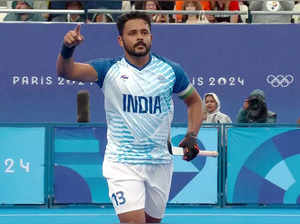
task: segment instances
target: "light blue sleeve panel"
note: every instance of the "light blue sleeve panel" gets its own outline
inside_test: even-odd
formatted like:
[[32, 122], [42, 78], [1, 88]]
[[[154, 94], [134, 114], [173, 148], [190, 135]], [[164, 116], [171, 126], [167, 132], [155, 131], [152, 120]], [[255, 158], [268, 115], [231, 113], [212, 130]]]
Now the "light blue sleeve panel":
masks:
[[96, 71], [98, 75], [98, 79], [97, 82], [100, 87], [101, 88], [102, 88], [105, 77], [107, 73], [112, 66], [113, 65], [122, 58], [106, 59], [108, 58], [97, 58], [99, 59], [95, 59], [88, 62]]
[[175, 79], [176, 77], [175, 83], [173, 89], [173, 93], [175, 93], [177, 94], [187, 89], [190, 83], [189, 79], [187, 75], [184, 71], [183, 68], [179, 64], [165, 58], [161, 57], [159, 58], [169, 64], [172, 68], [175, 74]]

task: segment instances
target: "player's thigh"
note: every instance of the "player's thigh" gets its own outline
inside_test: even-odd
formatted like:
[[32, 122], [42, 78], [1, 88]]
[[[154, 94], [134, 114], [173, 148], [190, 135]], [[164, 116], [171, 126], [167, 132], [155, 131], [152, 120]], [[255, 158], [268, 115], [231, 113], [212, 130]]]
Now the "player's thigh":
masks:
[[109, 196], [117, 214], [127, 213], [127, 212], [139, 210], [144, 209], [145, 205], [145, 187], [143, 179], [142, 179], [126, 165], [118, 163], [103, 163], [103, 173], [104, 177], [106, 177], [108, 185], [109, 191]]
[[126, 212], [144, 209], [145, 205], [145, 189], [144, 184], [142, 181], [130, 180], [117, 180], [108, 178], [107, 180], [109, 189], [109, 196], [117, 214], [125, 213]]
[[153, 166], [153, 170], [151, 170], [148, 174], [146, 185], [146, 192], [145, 211], [148, 215], [152, 217], [157, 219], [161, 219], [163, 216], [165, 211], [169, 196], [171, 184], [173, 169], [173, 164], [171, 163], [172, 164], [161, 165], [157, 165]]

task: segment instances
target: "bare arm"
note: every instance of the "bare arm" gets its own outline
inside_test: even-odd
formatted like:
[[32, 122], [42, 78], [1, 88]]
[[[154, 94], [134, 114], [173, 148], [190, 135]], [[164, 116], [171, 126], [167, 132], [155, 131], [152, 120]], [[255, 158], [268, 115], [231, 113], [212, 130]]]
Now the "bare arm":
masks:
[[196, 89], [195, 88], [191, 95], [184, 99], [185, 104], [187, 105], [188, 115], [188, 131], [186, 132], [190, 133], [192, 132], [196, 134], [197, 135], [199, 131], [200, 127], [202, 123], [203, 118], [202, 106], [202, 102], [201, 98], [198, 93]]
[[187, 133], [184, 138], [180, 143], [179, 146], [184, 148], [184, 152], [183, 159], [187, 161], [189, 161], [195, 158], [199, 152], [199, 148], [197, 142], [197, 135], [198, 133], [203, 120], [202, 116], [202, 102], [201, 98], [196, 90], [197, 89], [194, 89], [191, 95], [184, 99], [185, 104], [187, 105], [188, 115], [188, 128]]
[[96, 71], [91, 65], [87, 64], [74, 62], [74, 60], [70, 51], [77, 46], [82, 42], [84, 38], [83, 37], [80, 33], [80, 25], [76, 25], [78, 26], [73, 30], [69, 31], [64, 37], [64, 51], [65, 53], [60, 52], [57, 59], [56, 65], [57, 75], [65, 78], [70, 80], [83, 81], [96, 81], [97, 79], [97, 73]]

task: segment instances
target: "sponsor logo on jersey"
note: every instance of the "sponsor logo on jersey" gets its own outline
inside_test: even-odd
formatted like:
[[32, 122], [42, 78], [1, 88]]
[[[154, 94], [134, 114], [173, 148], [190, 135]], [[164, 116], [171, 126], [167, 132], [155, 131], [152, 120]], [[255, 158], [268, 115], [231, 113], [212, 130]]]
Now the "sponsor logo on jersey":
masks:
[[127, 80], [128, 78], [128, 76], [126, 75], [121, 75], [121, 77], [120, 78], [124, 80]]

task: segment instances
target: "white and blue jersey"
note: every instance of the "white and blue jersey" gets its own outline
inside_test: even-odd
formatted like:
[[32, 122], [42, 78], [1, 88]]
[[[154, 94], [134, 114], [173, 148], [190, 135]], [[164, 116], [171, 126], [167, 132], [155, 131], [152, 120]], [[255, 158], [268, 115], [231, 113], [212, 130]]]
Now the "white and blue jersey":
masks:
[[116, 162], [135, 164], [164, 164], [169, 163], [172, 159], [167, 148], [167, 143], [174, 111], [172, 97], [172, 93], [176, 93], [179, 97], [184, 98], [193, 91], [193, 87], [181, 66], [154, 54], [151, 54], [149, 62], [141, 69], [129, 63], [124, 57], [113, 59], [96, 59], [89, 62], [98, 73], [98, 78], [97, 82], [99, 86], [103, 91], [105, 99], [105, 106], [107, 126], [107, 144], [105, 154], [105, 159]]

